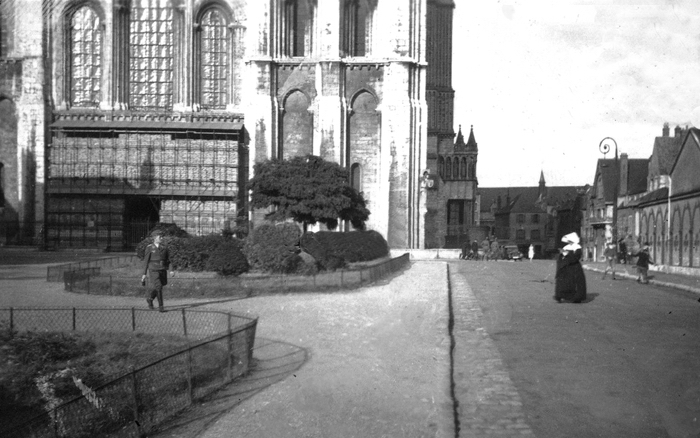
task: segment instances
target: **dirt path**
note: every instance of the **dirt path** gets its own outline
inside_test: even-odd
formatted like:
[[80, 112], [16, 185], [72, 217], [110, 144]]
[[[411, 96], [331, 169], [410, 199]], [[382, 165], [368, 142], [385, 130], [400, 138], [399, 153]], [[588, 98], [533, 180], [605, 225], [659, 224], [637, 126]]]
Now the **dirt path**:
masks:
[[416, 262], [411, 267], [380, 284], [350, 292], [299, 294], [255, 298], [217, 305], [218, 309], [260, 315], [254, 355], [259, 362], [254, 372], [241, 382], [219, 393], [211, 400], [191, 410], [164, 428], [158, 437], [216, 438], [221, 437], [450, 437], [454, 436], [453, 409], [450, 393], [450, 371], [446, 267], [444, 263]]

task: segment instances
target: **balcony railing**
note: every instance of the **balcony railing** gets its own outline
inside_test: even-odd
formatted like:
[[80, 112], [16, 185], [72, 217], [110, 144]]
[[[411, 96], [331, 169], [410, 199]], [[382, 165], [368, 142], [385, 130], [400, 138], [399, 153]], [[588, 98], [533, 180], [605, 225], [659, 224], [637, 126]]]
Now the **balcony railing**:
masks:
[[613, 224], [613, 219], [612, 215], [596, 215], [592, 217], [589, 217], [588, 220], [589, 224], [594, 226], [597, 225]]

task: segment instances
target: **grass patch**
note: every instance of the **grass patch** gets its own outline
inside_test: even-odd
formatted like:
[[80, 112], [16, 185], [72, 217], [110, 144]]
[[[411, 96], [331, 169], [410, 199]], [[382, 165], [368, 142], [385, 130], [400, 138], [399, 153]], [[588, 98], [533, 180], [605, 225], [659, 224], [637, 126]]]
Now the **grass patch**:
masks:
[[44, 412], [50, 402], [46, 396], [46, 385], [51, 385], [50, 391], [55, 403], [60, 404], [81, 395], [81, 391], [74, 382], [73, 377], [78, 378], [89, 388], [95, 388], [126, 372], [132, 367], [143, 366], [184, 348], [188, 341], [180, 336], [132, 333], [28, 332], [15, 333], [12, 337], [6, 327], [0, 329], [0, 355], [3, 359], [0, 363], [0, 424], [7, 429], [24, 422]]

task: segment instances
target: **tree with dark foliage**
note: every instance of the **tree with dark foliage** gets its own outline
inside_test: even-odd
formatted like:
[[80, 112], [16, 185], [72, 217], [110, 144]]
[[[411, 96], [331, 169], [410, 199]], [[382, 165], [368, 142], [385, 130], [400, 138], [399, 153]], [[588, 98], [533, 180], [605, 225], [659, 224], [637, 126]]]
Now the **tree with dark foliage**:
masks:
[[310, 155], [287, 160], [273, 159], [254, 165], [254, 176], [248, 183], [248, 188], [251, 192], [251, 207], [258, 209], [274, 206], [275, 210], [267, 216], [272, 220], [283, 220], [290, 218], [304, 225], [305, 230], [309, 224], [322, 223], [332, 230], [338, 226], [338, 220], [349, 221], [357, 230], [363, 230], [370, 213], [362, 194], [349, 185], [349, 171], [336, 163], [326, 161], [317, 156]]

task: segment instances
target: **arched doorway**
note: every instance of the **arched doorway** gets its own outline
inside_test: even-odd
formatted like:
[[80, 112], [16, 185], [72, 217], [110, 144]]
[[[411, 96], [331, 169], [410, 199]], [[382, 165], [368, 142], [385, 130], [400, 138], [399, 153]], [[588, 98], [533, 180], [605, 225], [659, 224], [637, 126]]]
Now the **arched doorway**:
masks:
[[[379, 179], [380, 165], [380, 115], [377, 110], [378, 104], [377, 100], [373, 94], [365, 90], [360, 90], [351, 101], [351, 111], [349, 115], [346, 154], [346, 163], [353, 172], [353, 184], [363, 193], [368, 209], [372, 211], [379, 207], [379, 201], [378, 196], [380, 183]], [[371, 229], [377, 227], [372, 221], [372, 214], [366, 226]]]

